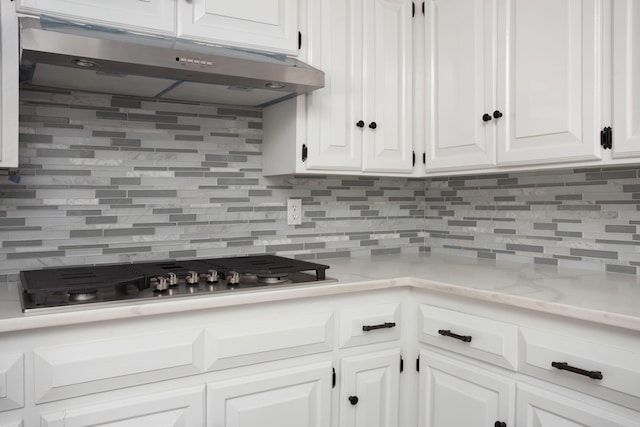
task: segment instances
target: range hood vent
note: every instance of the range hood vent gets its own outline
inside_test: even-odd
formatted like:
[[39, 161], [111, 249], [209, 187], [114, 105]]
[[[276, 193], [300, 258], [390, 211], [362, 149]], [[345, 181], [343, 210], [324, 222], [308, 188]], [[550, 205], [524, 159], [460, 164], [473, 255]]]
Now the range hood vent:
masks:
[[324, 73], [295, 59], [283, 55], [244, 50], [205, 44], [173, 38], [136, 34], [107, 28], [72, 23], [47, 17], [35, 18], [21, 18], [21, 85], [28, 85], [185, 101], [264, 107], [324, 87]]

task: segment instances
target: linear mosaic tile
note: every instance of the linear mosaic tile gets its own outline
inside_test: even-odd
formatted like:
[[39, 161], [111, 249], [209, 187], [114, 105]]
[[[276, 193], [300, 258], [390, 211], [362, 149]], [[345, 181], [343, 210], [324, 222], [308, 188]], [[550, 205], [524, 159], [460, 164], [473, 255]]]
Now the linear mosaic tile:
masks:
[[[5, 281], [15, 281], [20, 270], [53, 266], [131, 262], [151, 260], [270, 253], [316, 260], [359, 255], [417, 252], [424, 247], [425, 180], [393, 178], [313, 177], [262, 178], [261, 170], [262, 119], [260, 110], [180, 103], [73, 92], [22, 90], [20, 97], [20, 183], [0, 182], [0, 276]], [[293, 197], [303, 199], [303, 225], [286, 226], [286, 200]], [[361, 240], [350, 240], [353, 233], [363, 236]]]
[[640, 263], [640, 242], [636, 237], [640, 231], [640, 200], [637, 196], [639, 190], [640, 166], [625, 166], [605, 169], [570, 169], [503, 174], [491, 177], [481, 176], [433, 178], [427, 181], [425, 244], [427, 250], [483, 258], [554, 265], [638, 275]]

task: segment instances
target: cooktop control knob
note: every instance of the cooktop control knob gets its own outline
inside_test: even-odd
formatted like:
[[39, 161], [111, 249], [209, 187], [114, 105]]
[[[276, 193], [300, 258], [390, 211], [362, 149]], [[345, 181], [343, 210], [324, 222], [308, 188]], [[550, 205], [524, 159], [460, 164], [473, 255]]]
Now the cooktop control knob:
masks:
[[229, 271], [226, 277], [227, 279], [227, 285], [230, 286], [234, 286], [239, 284], [240, 280], [240, 276], [238, 272], [234, 271]]
[[189, 271], [186, 277], [186, 281], [187, 285], [198, 285], [199, 283], [199, 275], [197, 272], [193, 271]]
[[209, 270], [207, 275], [206, 278], [207, 282], [212, 283], [218, 282], [218, 272], [215, 270]]
[[172, 272], [169, 272], [168, 275], [169, 286], [177, 286], [178, 284], [178, 279], [176, 274]]
[[154, 290], [159, 292], [166, 291], [169, 287], [169, 281], [167, 278], [163, 277], [157, 277], [155, 282], [153, 285]]

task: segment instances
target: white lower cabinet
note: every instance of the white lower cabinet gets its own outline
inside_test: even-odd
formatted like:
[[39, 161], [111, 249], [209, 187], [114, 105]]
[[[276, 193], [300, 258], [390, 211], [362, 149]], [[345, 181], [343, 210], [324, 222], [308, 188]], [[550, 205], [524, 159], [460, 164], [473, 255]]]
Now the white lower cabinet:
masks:
[[111, 401], [96, 405], [65, 410], [48, 414], [42, 416], [40, 426], [45, 427], [64, 427], [111, 426], [126, 427], [143, 426], [202, 427], [205, 422], [205, 389], [204, 385], [162, 393], [145, 395], [121, 400]]
[[422, 348], [420, 352], [420, 378], [418, 398], [419, 427], [446, 427], [455, 426], [474, 427], [499, 426], [503, 423], [507, 426], [513, 426], [515, 394], [515, 381], [509, 378], [461, 361]]
[[375, 352], [346, 357], [341, 360], [341, 380], [339, 409], [340, 413], [340, 427], [398, 427], [398, 410], [400, 383], [400, 348]]
[[0, 353], [0, 412], [12, 409], [21, 408], [24, 404], [24, 364], [22, 352], [11, 352], [7, 353]]
[[328, 361], [311, 365], [242, 377], [218, 383], [208, 384], [207, 389], [207, 427], [324, 427], [330, 425], [332, 363]]
[[633, 419], [622, 416], [610, 410], [600, 408], [592, 404], [588, 404], [578, 398], [569, 398], [554, 392], [526, 384], [519, 383], [517, 387], [517, 414], [516, 423], [518, 427], [581, 427], [585, 426], [604, 427], [635, 427], [640, 426], [640, 418]]

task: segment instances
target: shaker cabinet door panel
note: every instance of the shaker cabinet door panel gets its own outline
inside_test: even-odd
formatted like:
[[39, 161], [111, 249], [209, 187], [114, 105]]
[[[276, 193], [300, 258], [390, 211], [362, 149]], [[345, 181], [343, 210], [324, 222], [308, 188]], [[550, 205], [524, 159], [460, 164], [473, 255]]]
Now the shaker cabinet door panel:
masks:
[[296, 55], [298, 50], [298, 17], [297, 0], [238, 0], [230, 1], [208, 0], [195, 0], [187, 1], [181, 0], [178, 4], [179, 25], [178, 35], [182, 37], [233, 45], [250, 49], [256, 49]]
[[613, 132], [613, 158], [635, 157], [640, 156], [640, 18], [640, 2], [633, 0], [614, 0], [613, 5], [614, 20], [613, 29]]
[[506, 49], [497, 49], [501, 56], [498, 62], [498, 81], [506, 83], [499, 93], [498, 100], [504, 110], [504, 117], [498, 121], [498, 163], [502, 165], [517, 164], [528, 164], [599, 159], [601, 151], [599, 144], [601, 117], [601, 3], [595, 0], [576, 1], [572, 0], [509, 0], [505, 11], [507, 30]]
[[89, 22], [131, 30], [146, 31], [174, 35], [176, 31], [176, 0], [111, 0], [107, 1], [87, 0], [17, 0], [17, 9], [22, 12], [51, 15], [67, 20]]
[[484, 113], [491, 114], [496, 107], [496, 93], [495, 70], [496, 52], [495, 47], [497, 10], [486, 1], [466, 0], [430, 0], [425, 5], [427, 92], [427, 171], [495, 166], [495, 127], [492, 120], [482, 121]]

